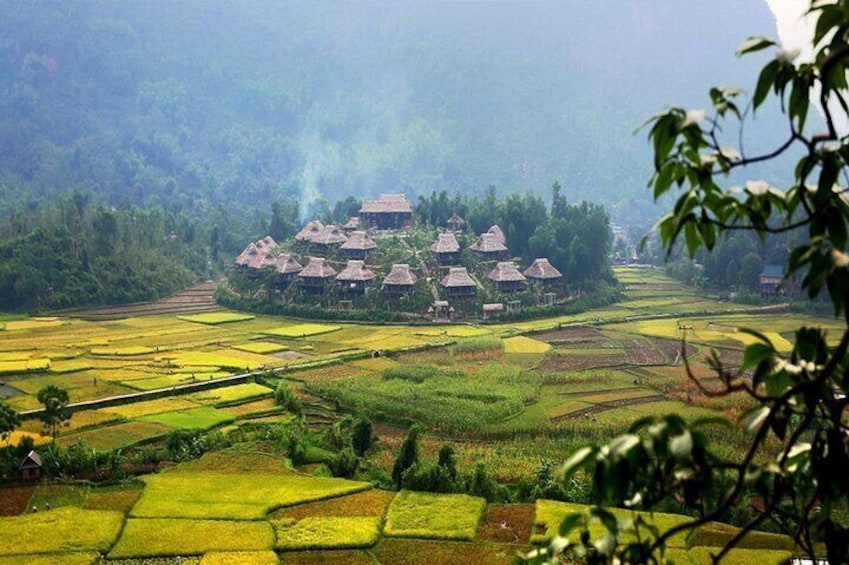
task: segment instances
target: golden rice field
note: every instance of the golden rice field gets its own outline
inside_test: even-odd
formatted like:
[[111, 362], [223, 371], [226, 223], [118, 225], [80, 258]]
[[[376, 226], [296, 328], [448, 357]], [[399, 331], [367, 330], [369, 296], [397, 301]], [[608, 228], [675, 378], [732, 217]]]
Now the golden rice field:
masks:
[[205, 313], [190, 315], [177, 316], [178, 319], [190, 322], [194, 322], [203, 324], [214, 325], [252, 320], [255, 316], [248, 314], [244, 314], [233, 312], [215, 312], [211, 313]]

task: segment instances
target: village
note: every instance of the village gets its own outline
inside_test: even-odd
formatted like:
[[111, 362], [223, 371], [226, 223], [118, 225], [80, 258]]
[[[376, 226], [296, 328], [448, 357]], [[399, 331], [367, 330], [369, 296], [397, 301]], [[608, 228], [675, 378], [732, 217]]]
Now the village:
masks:
[[[307, 303], [338, 311], [363, 309], [378, 304], [412, 316], [443, 322], [455, 319], [496, 319], [533, 307], [552, 307], [567, 300], [567, 288], [562, 273], [545, 257], [535, 258], [529, 265], [518, 264], [522, 259], [511, 258], [508, 243], [501, 227], [493, 225], [484, 233], [474, 235], [469, 233], [464, 219], [454, 214], [440, 231], [424, 230], [416, 225], [412, 203], [402, 194], [383, 194], [376, 200], [364, 200], [358, 216], [352, 217], [343, 225], [325, 225], [317, 220], [310, 221], [289, 241], [279, 243], [269, 236], [249, 244], [237, 257], [231, 281], [242, 293], [290, 303]], [[430, 237], [429, 244], [421, 248], [422, 237]]]

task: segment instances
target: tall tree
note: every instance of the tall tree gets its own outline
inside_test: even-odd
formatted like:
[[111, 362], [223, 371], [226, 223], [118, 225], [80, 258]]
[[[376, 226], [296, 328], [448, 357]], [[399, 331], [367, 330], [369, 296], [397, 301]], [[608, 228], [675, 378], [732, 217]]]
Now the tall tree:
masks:
[[72, 415], [71, 410], [67, 407], [70, 399], [68, 391], [55, 385], [49, 385], [39, 390], [37, 395], [37, 399], [43, 406], [43, 411], [39, 414], [39, 418], [44, 424], [46, 431], [50, 433], [54, 443], [56, 438], [57, 431], [59, 427], [68, 425]]
[[[752, 231], [766, 241], [786, 232], [802, 235], [784, 264], [787, 275], [801, 274], [803, 288], [812, 299], [825, 292], [845, 325], [838, 340], [828, 339], [823, 328], [798, 327], [791, 352], [780, 352], [767, 336], [747, 329], [755, 342], [745, 348], [741, 367], [727, 367], [715, 353], [712, 360], [721, 388], [707, 387], [687, 368], [688, 377], [709, 396], [745, 393], [756, 405], [743, 420], [752, 435], [749, 449], [739, 458], [724, 456], [701, 432], [706, 422], [688, 422], [677, 416], [649, 417], [634, 424], [629, 433], [604, 446], [583, 447], [563, 465], [566, 476], [583, 467], [593, 477], [594, 497], [598, 504], [650, 509], [672, 497], [691, 509], [697, 517], [661, 532], [636, 519], [630, 526], [599, 505], [589, 512], [605, 525], [605, 537], [593, 545], [588, 536], [568, 550], [592, 556], [593, 562], [655, 563], [671, 537], [717, 519], [747, 497], [758, 497], [763, 507], [713, 558], [718, 562], [750, 532], [768, 521], [779, 526], [811, 558], [826, 557], [829, 563], [849, 563], [849, 426], [846, 418], [849, 396], [849, 208], [844, 184], [849, 174], [849, 137], [844, 133], [849, 113], [849, 41], [849, 1], [810, 2], [810, 15], [816, 19], [812, 59], [798, 62], [796, 54], [779, 47], [760, 72], [750, 102], [753, 113], [774, 96], [783, 112], [788, 136], [765, 154], [747, 154], [743, 148], [733, 149], [724, 134], [752, 116], [742, 111], [740, 88], [711, 88], [712, 112], [672, 107], [648, 120], [656, 170], [650, 184], [656, 199], [676, 188], [680, 191], [673, 210], [659, 222], [658, 229], [668, 253], [682, 239], [691, 257], [700, 247], [711, 251], [720, 237], [731, 231]], [[781, 187], [763, 180], [746, 180], [744, 188], [720, 186], [732, 171], [746, 175], [758, 163], [797, 156]], [[778, 46], [769, 39], [754, 37], [741, 45], [740, 56]], [[587, 516], [568, 516], [559, 530], [564, 534], [587, 525]], [[814, 127], [807, 121], [813, 92], [822, 120]], [[548, 549], [549, 557], [563, 557], [563, 546]], [[818, 555], [820, 543], [826, 555]]]
[[7, 443], [11, 434], [20, 424], [20, 416], [14, 409], [4, 402], [0, 401], [0, 439], [2, 439], [4, 443]]

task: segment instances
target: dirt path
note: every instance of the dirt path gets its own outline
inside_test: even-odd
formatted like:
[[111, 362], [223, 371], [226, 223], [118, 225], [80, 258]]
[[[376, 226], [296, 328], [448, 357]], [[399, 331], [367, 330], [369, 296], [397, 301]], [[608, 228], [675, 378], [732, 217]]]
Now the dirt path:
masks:
[[66, 313], [70, 316], [90, 321], [113, 320], [129, 317], [176, 314], [190, 314], [219, 311], [224, 309], [215, 302], [215, 293], [219, 285], [219, 281], [205, 281], [175, 294], [155, 302], [149, 302], [77, 311]]

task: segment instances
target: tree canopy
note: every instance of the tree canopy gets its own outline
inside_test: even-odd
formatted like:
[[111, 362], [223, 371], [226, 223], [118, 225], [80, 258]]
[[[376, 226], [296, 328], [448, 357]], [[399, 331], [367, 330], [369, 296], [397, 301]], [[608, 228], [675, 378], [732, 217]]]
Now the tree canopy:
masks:
[[[846, 198], [849, 158], [847, 71], [849, 67], [849, 1], [811, 2], [809, 15], [816, 19], [812, 58], [804, 60], [767, 38], [753, 37], [741, 45], [739, 56], [776, 48], [760, 72], [747, 104], [742, 89], [717, 87], [710, 89], [711, 112], [674, 106], [648, 119], [649, 138], [655, 153], [655, 172], [649, 184], [656, 199], [677, 189], [673, 210], [659, 222], [658, 231], [668, 253], [680, 239], [691, 256], [700, 249], [713, 250], [727, 234], [749, 230], [765, 241], [790, 233], [798, 237], [784, 264], [786, 275], [800, 275], [803, 288], [812, 299], [825, 294], [847, 325], [840, 336], [828, 336], [817, 327], [798, 327], [791, 352], [781, 354], [765, 335], [746, 329], [755, 342], [746, 347], [741, 367], [727, 366], [716, 352], [711, 361], [721, 386], [707, 385], [687, 369], [687, 374], [705, 394], [719, 396], [742, 391], [757, 404], [742, 420], [751, 433], [751, 445], [740, 459], [723, 457], [699, 430], [715, 421], [687, 421], [677, 416], [653, 417], [636, 422], [628, 433], [603, 446], [589, 446], [573, 454], [562, 467], [567, 476], [582, 468], [593, 476], [593, 494], [598, 505], [588, 515], [569, 515], [559, 529], [563, 536], [595, 519], [604, 525], [604, 537], [568, 544], [563, 537], [536, 558], [557, 560], [568, 554], [591, 562], [658, 563], [671, 536], [717, 519], [742, 500], [757, 498], [763, 509], [713, 557], [716, 562], [752, 530], [769, 522], [793, 537], [799, 549], [814, 558], [823, 546], [829, 563], [849, 563], [849, 428], [847, 424], [849, 377], [849, 202]], [[734, 145], [734, 132], [772, 99], [779, 101], [787, 134], [771, 149], [754, 155]], [[693, 512], [694, 519], [661, 532], [644, 518], [618, 520], [604, 505], [648, 510], [672, 498]], [[726, 186], [730, 174], [748, 175], [757, 164], [795, 156], [788, 175], [771, 181], [748, 178], [742, 186]]]

